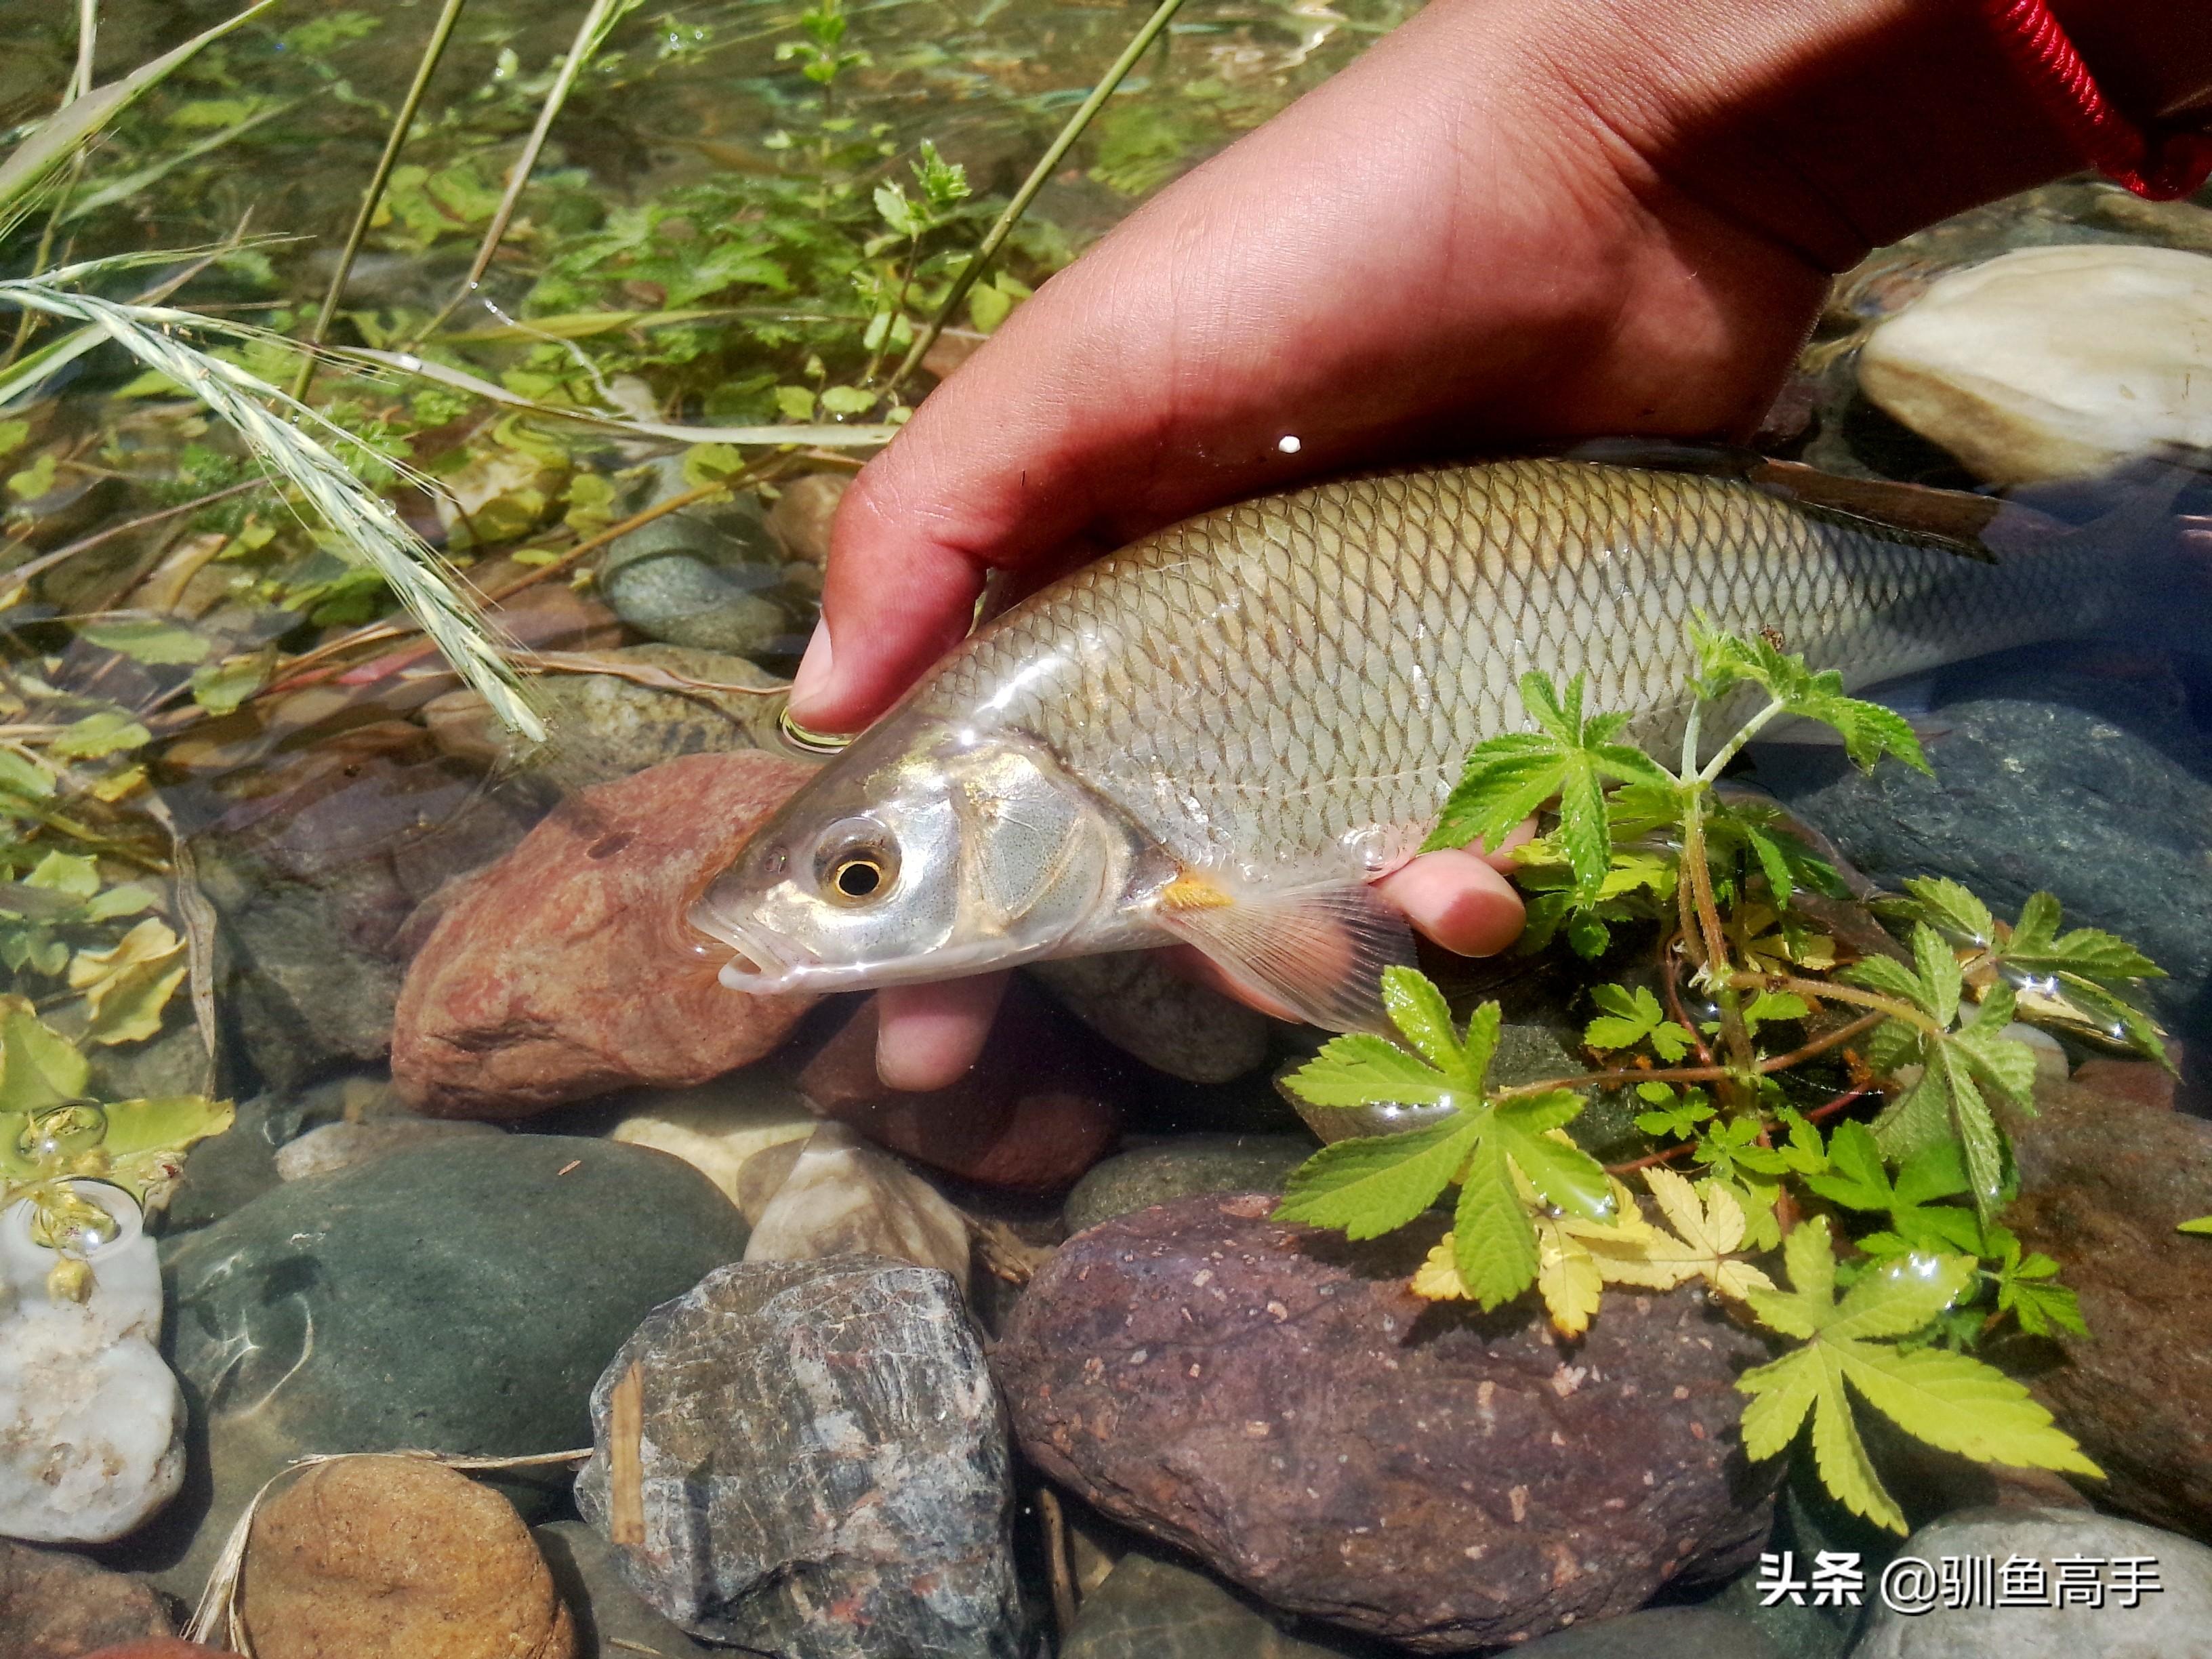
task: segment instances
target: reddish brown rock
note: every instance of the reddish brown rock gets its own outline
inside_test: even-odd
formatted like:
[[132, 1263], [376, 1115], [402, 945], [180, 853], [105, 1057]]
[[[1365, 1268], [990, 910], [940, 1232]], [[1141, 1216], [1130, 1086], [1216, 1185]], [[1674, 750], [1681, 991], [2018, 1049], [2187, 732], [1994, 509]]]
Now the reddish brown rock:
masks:
[[2021, 1176], [2021, 1197], [2003, 1217], [2027, 1250], [2045, 1253], [2061, 1263], [2063, 1281], [2075, 1289], [2089, 1335], [2063, 1339], [2063, 1357], [2028, 1377], [2035, 1391], [2108, 1477], [2084, 1486], [2098, 1505], [2212, 1543], [2212, 1241], [2176, 1232], [2177, 1224], [2212, 1210], [2212, 1122], [2144, 1103], [2139, 1093], [2114, 1096], [2070, 1083], [2038, 1090], [2038, 1115], [2010, 1123]]
[[817, 1115], [845, 1122], [877, 1144], [963, 1179], [1006, 1189], [1048, 1194], [1066, 1189], [1110, 1150], [1119, 1134], [1120, 1114], [1110, 1096], [1127, 1067], [1115, 1053], [1049, 1005], [1042, 995], [1017, 979], [1007, 992], [983, 1054], [964, 1078], [950, 1088], [925, 1093], [896, 1091], [880, 1082], [876, 1069], [877, 1007], [871, 998], [803, 1070], [799, 1091]]
[[399, 996], [392, 1041], [392, 1073], [411, 1105], [433, 1115], [511, 1119], [633, 1084], [692, 1085], [763, 1057], [775, 1048], [812, 1000], [802, 996], [751, 997], [721, 987], [715, 977], [725, 952], [692, 952], [682, 916], [690, 900], [759, 823], [811, 774], [806, 764], [755, 751], [684, 757], [574, 795], [449, 903], [409, 970]]
[[10, 1659], [79, 1659], [115, 1644], [166, 1637], [175, 1627], [162, 1598], [143, 1581], [130, 1574], [112, 1571], [70, 1552], [0, 1539], [0, 1653]]
[[1340, 1237], [1267, 1220], [1273, 1196], [1211, 1194], [1181, 1200], [1105, 1222], [1062, 1245], [1018, 1301], [993, 1362], [1025, 1453], [1047, 1474], [1112, 1517], [1191, 1552], [1271, 1603], [1435, 1653], [1520, 1641], [1565, 1624], [1627, 1613], [1674, 1579], [1717, 1577], [1749, 1563], [1765, 1535], [1778, 1462], [1749, 1467], [1740, 1450], [1738, 1374], [1769, 1357], [1765, 1346], [1714, 1311], [1696, 1291], [1612, 1295], [1584, 1339], [1556, 1339], [1539, 1309], [1521, 1303], [1489, 1316], [1413, 1297], [1405, 1279], [1435, 1234], [1352, 1246]]

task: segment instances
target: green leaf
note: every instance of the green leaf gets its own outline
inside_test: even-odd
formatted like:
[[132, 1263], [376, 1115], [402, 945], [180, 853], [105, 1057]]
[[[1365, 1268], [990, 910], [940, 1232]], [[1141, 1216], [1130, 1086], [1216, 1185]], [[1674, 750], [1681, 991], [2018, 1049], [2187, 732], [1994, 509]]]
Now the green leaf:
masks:
[[191, 676], [191, 691], [196, 704], [211, 714], [222, 714], [235, 711], [264, 687], [274, 668], [274, 651], [263, 651], [202, 665]]
[[56, 851], [48, 853], [24, 878], [24, 885], [88, 900], [99, 890], [100, 883], [97, 864], [92, 858]]
[[1950, 946], [1931, 928], [1922, 923], [1915, 926], [1911, 941], [1918, 979], [1923, 993], [1920, 1005], [1940, 1024], [1948, 1027], [1956, 1018], [1963, 983], [1961, 968]]
[[1934, 994], [1913, 971], [1888, 956], [1869, 956], [1841, 970], [1836, 977], [1844, 983], [1857, 986], [1900, 1000], [1934, 1016]]
[[1927, 921], [1960, 944], [1985, 949], [1996, 937], [1996, 921], [1985, 904], [1962, 884], [1945, 878], [1914, 878], [1903, 883], [1906, 891], [1917, 900]]
[[1540, 1262], [1534, 1229], [1515, 1188], [1504, 1146], [1498, 1137], [1486, 1137], [1469, 1161], [1454, 1219], [1455, 1261], [1463, 1285], [1486, 1311], [1506, 1302], [1534, 1284]]
[[2179, 1223], [2175, 1231], [2188, 1234], [2212, 1237], [2212, 1214]]
[[1695, 1036], [1680, 1024], [1668, 1018], [1653, 993], [1645, 987], [1631, 989], [1613, 983], [1592, 987], [1591, 1000], [1607, 1012], [1588, 1024], [1583, 1040], [1590, 1048], [1602, 1051], [1630, 1048], [1649, 1039], [1656, 1054], [1671, 1064], [1680, 1060], [1692, 1048]]
[[1427, 1209], [1452, 1182], [1480, 1136], [1481, 1125], [1459, 1112], [1441, 1123], [1404, 1134], [1349, 1139], [1325, 1146], [1291, 1176], [1274, 1218], [1336, 1228], [1355, 1240], [1376, 1237], [1407, 1224]]
[[1383, 1037], [1358, 1032], [1333, 1037], [1313, 1059], [1282, 1080], [1285, 1087], [1310, 1104], [1324, 1107], [1352, 1107], [1375, 1103], [1437, 1104], [1456, 1098], [1456, 1081]]
[[1613, 1218], [1615, 1205], [1604, 1168], [1577, 1146], [1551, 1138], [1547, 1132], [1570, 1121], [1582, 1110], [1583, 1101], [1570, 1091], [1559, 1090], [1530, 1098], [1509, 1102], [1492, 1109], [1494, 1116], [1484, 1139], [1498, 1143], [1545, 1203], [1577, 1218], [1602, 1222]]
[[115, 651], [141, 663], [162, 665], [194, 665], [204, 660], [212, 647], [210, 641], [168, 619], [152, 617], [118, 617], [81, 623], [76, 630], [80, 637], [96, 647]]
[[2061, 1331], [2083, 1336], [2088, 1333], [2075, 1291], [2055, 1281], [2060, 1266], [2052, 1259], [2038, 1252], [2024, 1255], [2018, 1237], [2002, 1228], [1991, 1230], [2003, 1235], [2002, 1259], [1996, 1272], [1998, 1309], [2014, 1314], [2023, 1333], [2034, 1336], [2049, 1336]]
[[86, 715], [63, 729], [49, 741], [48, 749], [53, 754], [65, 757], [91, 759], [137, 748], [151, 739], [148, 729], [120, 710], [108, 709]]
[[[1419, 1053], [1440, 1071], [1464, 1082], [1466, 1075], [1466, 1058], [1446, 1000], [1438, 988], [1417, 969], [1401, 966], [1387, 968], [1381, 977], [1383, 1005], [1394, 1024]], [[1493, 1046], [1496, 1021], [1492, 1021]]]
[[0, 1022], [0, 1114], [35, 1112], [84, 1096], [88, 1075], [88, 1063], [72, 1044], [42, 1023], [20, 1002]]
[[2094, 928], [2076, 928], [2061, 937], [2056, 933], [2062, 914], [2058, 901], [2051, 893], [2039, 891], [2029, 896], [2009, 938], [1996, 955], [2012, 967], [2029, 974], [2073, 973], [2097, 981], [2163, 976], [2163, 972], [2146, 956], [2114, 935]]
[[1869, 769], [1886, 753], [1932, 775], [1909, 722], [1888, 708], [1843, 694], [1841, 676], [1833, 671], [1813, 672], [1801, 657], [1784, 653], [1763, 638], [1747, 640], [1714, 631], [1701, 615], [1692, 621], [1692, 639], [1698, 655], [1701, 674], [1695, 689], [1702, 699], [1717, 699], [1738, 684], [1757, 684], [1788, 713], [1830, 726], [1844, 738], [1848, 754], [1863, 769]]
[[1844, 1361], [1844, 1376], [1868, 1402], [1916, 1437], [1940, 1449], [1980, 1461], [2095, 1476], [2103, 1474], [2019, 1382], [1978, 1358], [1929, 1346], [1908, 1352], [1859, 1343], [1851, 1345]]
[[49, 798], [56, 792], [54, 780], [47, 772], [10, 750], [0, 748], [0, 789], [25, 799], [40, 799]]

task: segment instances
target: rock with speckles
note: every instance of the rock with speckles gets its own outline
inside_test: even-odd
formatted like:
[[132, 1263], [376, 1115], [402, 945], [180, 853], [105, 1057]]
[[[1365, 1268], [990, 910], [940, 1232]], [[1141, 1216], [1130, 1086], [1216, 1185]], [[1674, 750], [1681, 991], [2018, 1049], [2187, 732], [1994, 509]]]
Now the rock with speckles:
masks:
[[1002, 1407], [954, 1282], [945, 1273], [865, 1255], [816, 1260], [747, 1262], [720, 1269], [648, 1316], [603, 1374], [592, 1401], [596, 1451], [576, 1480], [577, 1504], [591, 1526], [610, 1531], [612, 1396], [633, 1370], [640, 1379], [641, 1544], [617, 1547], [622, 1577], [655, 1608], [696, 1637], [787, 1659], [1011, 1659], [1024, 1649], [1012, 1553], [1012, 1462]]
[[1670, 1581], [1720, 1577], [1751, 1562], [1767, 1532], [1774, 1468], [1749, 1466], [1739, 1448], [1740, 1371], [1767, 1357], [1765, 1346], [1717, 1315], [1695, 1291], [1613, 1297], [1587, 1336], [1571, 1346], [1553, 1337], [1540, 1312], [1519, 1303], [1489, 1316], [1415, 1298], [1405, 1284], [1430, 1237], [1351, 1244], [1338, 1236], [1269, 1220], [1273, 1196], [1204, 1194], [1125, 1215], [1071, 1240], [1041, 1270], [1016, 1308], [993, 1360], [1024, 1451], [1045, 1473], [1110, 1516], [1188, 1551], [1275, 1606], [1436, 1653], [1522, 1641], [1575, 1621], [1628, 1613]]

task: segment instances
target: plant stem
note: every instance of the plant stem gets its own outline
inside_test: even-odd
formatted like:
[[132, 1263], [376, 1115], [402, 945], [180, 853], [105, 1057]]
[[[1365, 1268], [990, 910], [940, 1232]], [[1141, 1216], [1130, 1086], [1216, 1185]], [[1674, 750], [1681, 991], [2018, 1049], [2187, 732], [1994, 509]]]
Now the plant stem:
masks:
[[461, 287], [436, 315], [416, 332], [416, 341], [433, 333], [476, 291], [497, 251], [554, 123], [563, 107], [578, 77], [613, 27], [640, 0], [592, 0], [522, 150], [509, 172], [505, 190]]
[[1823, 981], [1814, 981], [1791, 975], [1771, 975], [1741, 973], [1730, 975], [1729, 985], [1739, 989], [1785, 989], [1819, 999], [1838, 1000], [1877, 1010], [1886, 1016], [1905, 1021], [1937, 1037], [1948, 1036], [1947, 1030], [1915, 1006], [1871, 991]]
[[1103, 106], [1179, 10], [1183, 0], [1163, 0], [1041, 157], [953, 283], [935, 315], [915, 339], [884, 388], [886, 395], [893, 394], [916, 368], [994, 259], [1035, 198]]
[[1708, 764], [1697, 775], [1697, 781], [1709, 785], [1717, 780], [1726, 767], [1758, 732], [1786, 710], [1779, 701], [1775, 701], [1740, 726]]
[[295, 398], [305, 398], [317, 366], [313, 349], [323, 343], [398, 155], [409, 137], [427, 88], [442, 57], [466, 0], [446, 0], [416, 69], [415, 76], [388, 133], [385, 146], [367, 187], [316, 319], [305, 341], [308, 347], [289, 392]]
[[[1729, 1066], [1714, 1065], [1666, 1068], [1620, 1068], [1508, 1086], [1489, 1091], [1489, 1099], [1496, 1101], [1530, 1097], [1559, 1090], [1618, 1087], [1649, 1082], [1717, 1083], [1740, 1075]], [[1752, 1068], [1758, 1075], [1768, 1075], [1794, 1067], [1845, 1042], [1889, 1017], [1886, 1010], [1849, 1024], [1783, 1055], [1757, 1060]]]

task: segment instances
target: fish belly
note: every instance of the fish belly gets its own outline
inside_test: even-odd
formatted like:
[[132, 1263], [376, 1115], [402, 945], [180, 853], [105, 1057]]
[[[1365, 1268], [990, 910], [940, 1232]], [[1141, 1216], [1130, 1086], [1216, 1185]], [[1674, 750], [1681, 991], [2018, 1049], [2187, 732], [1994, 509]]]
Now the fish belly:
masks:
[[1588, 677], [1587, 708], [1634, 712], [1646, 742], [1679, 742], [1693, 613], [1738, 635], [1762, 634], [1860, 685], [2069, 630], [2087, 619], [2087, 573], [2080, 555], [2035, 554], [1996, 564], [1950, 542], [1798, 505], [1733, 479], [1558, 459], [1402, 471], [1332, 483], [1209, 513], [1148, 538], [1050, 587], [981, 629], [916, 695], [936, 712], [969, 723], [999, 723], [1037, 738], [1183, 864], [1264, 881], [1389, 868], [1419, 846], [1471, 745], [1492, 734], [1528, 728], [1516, 686], [1528, 671]]

